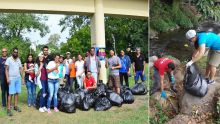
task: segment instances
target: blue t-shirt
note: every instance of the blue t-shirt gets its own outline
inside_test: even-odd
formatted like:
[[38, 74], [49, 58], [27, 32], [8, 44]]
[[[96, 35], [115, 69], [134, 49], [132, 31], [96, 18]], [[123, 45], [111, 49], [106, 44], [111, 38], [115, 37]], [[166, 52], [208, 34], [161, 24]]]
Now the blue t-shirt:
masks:
[[5, 66], [6, 58], [2, 58], [1, 56], [0, 61], [0, 76], [5, 76]]
[[204, 44], [205, 44], [206, 48], [210, 48], [212, 50], [220, 50], [220, 36], [214, 33], [210, 32], [206, 33], [207, 32], [203, 32], [201, 33], [197, 33], [198, 39], [198, 45], [200, 46]]
[[130, 60], [128, 56], [123, 56], [125, 57], [120, 56], [121, 64], [121, 69], [120, 67], [119, 72], [124, 73], [125, 73], [129, 70], [126, 70], [130, 67], [129, 63], [130, 65]]

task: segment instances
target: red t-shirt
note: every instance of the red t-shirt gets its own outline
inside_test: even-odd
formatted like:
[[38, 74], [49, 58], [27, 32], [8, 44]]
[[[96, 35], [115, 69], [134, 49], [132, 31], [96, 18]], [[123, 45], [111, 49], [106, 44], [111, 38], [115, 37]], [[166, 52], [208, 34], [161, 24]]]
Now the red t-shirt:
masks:
[[84, 80], [86, 87], [85, 85], [86, 89], [88, 87], [92, 87], [95, 83], [95, 79], [92, 77], [89, 78], [89, 80], [86, 76], [84, 79]]
[[166, 58], [161, 58], [159, 59], [154, 62], [154, 66], [158, 69], [160, 75], [163, 76], [164, 74], [168, 69], [168, 67], [167, 67], [170, 62], [173, 62], [173, 60]]

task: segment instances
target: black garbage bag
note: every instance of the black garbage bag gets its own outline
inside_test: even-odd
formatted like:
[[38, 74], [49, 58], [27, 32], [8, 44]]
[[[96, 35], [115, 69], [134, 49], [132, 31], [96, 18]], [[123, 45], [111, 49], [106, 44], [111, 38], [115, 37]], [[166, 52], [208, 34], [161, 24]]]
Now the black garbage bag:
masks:
[[134, 101], [134, 97], [131, 91], [132, 90], [124, 90], [126, 91], [121, 92], [121, 96], [123, 100], [123, 103], [130, 104], [132, 104]]
[[97, 111], [104, 111], [110, 109], [112, 105], [111, 104], [109, 100], [107, 100], [109, 99], [105, 97], [101, 97], [99, 98], [95, 101], [94, 110]]
[[119, 95], [115, 92], [111, 90], [108, 90], [107, 93], [106, 97], [110, 100], [111, 104], [117, 106], [122, 106], [123, 100], [120, 95]]
[[131, 90], [134, 95], [143, 95], [147, 94], [147, 89], [144, 84], [145, 83], [139, 83], [135, 84], [133, 88]]
[[76, 100], [75, 104], [76, 102], [76, 107], [79, 108], [81, 108], [81, 104], [85, 96], [85, 91], [82, 89], [77, 89], [75, 92], [76, 96]]
[[187, 69], [184, 79], [184, 87], [186, 91], [192, 95], [200, 97], [202, 97], [206, 95], [208, 91], [208, 85], [206, 79], [199, 73], [198, 69], [197, 69], [195, 64], [194, 64], [187, 68]]
[[90, 108], [94, 106], [95, 100], [96, 98], [93, 93], [88, 93], [90, 94], [86, 94], [82, 101], [80, 105], [82, 106], [79, 108], [85, 111], [89, 110]]
[[61, 105], [59, 109], [64, 112], [69, 113], [75, 113], [76, 109], [75, 104], [76, 96], [72, 93], [66, 93], [66, 95], [65, 93], [61, 99]]
[[101, 96], [105, 96], [106, 95], [107, 87], [105, 84], [101, 83], [100, 84], [99, 83], [95, 92], [95, 94], [97, 97]]
[[[42, 95], [42, 89], [38, 91], [36, 101], [36, 109], [39, 109], [40, 107], [40, 98]], [[51, 108], [54, 108], [54, 104], [53, 99], [52, 97], [51, 104]], [[47, 92], [45, 97], [47, 102], [48, 97], [48, 93]], [[59, 100], [58, 102], [58, 108], [60, 105]]]

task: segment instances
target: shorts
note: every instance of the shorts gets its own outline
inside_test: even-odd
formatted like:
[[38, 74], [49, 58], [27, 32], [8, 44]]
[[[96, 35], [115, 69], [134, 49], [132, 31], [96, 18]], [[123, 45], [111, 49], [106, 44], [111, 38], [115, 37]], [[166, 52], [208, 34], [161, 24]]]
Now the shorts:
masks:
[[109, 75], [109, 77], [108, 86], [111, 88], [115, 87], [113, 88], [120, 88], [120, 80], [119, 75]]
[[218, 67], [220, 63], [220, 51], [210, 50], [209, 51], [207, 59], [208, 63], [208, 64], [213, 66]]
[[9, 85], [9, 94], [12, 95], [14, 94], [21, 93], [21, 77], [16, 77], [18, 78], [9, 79], [10, 84]]

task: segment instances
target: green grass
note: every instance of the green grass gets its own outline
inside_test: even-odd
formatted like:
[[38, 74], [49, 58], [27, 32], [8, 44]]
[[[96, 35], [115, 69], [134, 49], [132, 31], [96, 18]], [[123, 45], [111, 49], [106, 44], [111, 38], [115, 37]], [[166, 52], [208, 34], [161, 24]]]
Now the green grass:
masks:
[[[148, 95], [140, 96], [135, 96], [135, 102], [132, 104], [123, 104], [122, 107], [112, 107], [110, 110], [97, 112], [92, 109], [88, 111], [82, 111], [78, 109], [77, 108], [76, 113], [69, 114], [61, 112], [49, 114], [45, 113], [40, 113], [39, 111], [32, 107], [27, 107], [27, 95], [26, 91], [27, 91], [25, 86], [22, 86], [22, 92], [19, 97], [19, 106], [21, 107], [22, 111], [23, 112], [19, 113], [13, 111], [14, 116], [10, 117], [7, 116], [5, 110], [0, 109], [0, 124], [86, 124], [116, 124], [114, 123], [121, 124], [147, 124], [148, 122]], [[131, 87], [134, 85], [134, 81], [132, 76], [129, 80]], [[0, 104], [1, 102], [1, 95], [0, 97]], [[147, 69], [146, 72], [148, 72]]]

